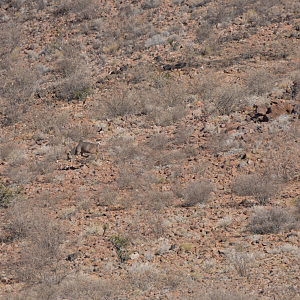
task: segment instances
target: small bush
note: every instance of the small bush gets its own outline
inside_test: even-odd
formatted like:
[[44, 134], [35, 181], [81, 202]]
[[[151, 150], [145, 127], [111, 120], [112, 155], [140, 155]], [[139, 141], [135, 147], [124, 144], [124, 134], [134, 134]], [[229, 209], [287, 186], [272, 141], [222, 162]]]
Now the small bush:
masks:
[[28, 99], [35, 91], [37, 81], [37, 77], [35, 73], [30, 69], [17, 63], [12, 63], [9, 67], [9, 69], [5, 72], [4, 81], [2, 77], [0, 85], [0, 90], [1, 94], [4, 98], [9, 99], [9, 104], [14, 102], [19, 103], [28, 103]]
[[115, 204], [118, 194], [118, 193], [110, 188], [106, 187], [104, 187], [99, 196], [97, 205], [102, 206], [107, 206]]
[[154, 122], [155, 125], [160, 126], [169, 126], [177, 122], [181, 119], [186, 116], [187, 112], [184, 107], [179, 105], [180, 106], [174, 107], [170, 107], [164, 110], [163, 108], [157, 107], [153, 107], [151, 110], [149, 109], [147, 116], [148, 121], [153, 122]]
[[122, 163], [129, 162], [133, 160], [139, 160], [143, 155], [143, 153], [139, 146], [131, 141], [130, 139], [122, 138], [121, 138], [114, 141], [112, 147], [115, 158], [116, 163]]
[[86, 67], [81, 62], [77, 60], [67, 59], [63, 59], [58, 65], [57, 73], [61, 74], [61, 79], [53, 85], [53, 89], [55, 96], [60, 100], [70, 101], [74, 99], [77, 100], [85, 100], [90, 93], [91, 86], [90, 84], [89, 77], [90, 75]]
[[152, 47], [159, 45], [162, 45], [166, 43], [166, 36], [159, 34], [158, 34], [146, 40], [145, 45], [145, 47], [149, 48]]
[[43, 279], [52, 275], [56, 277], [59, 281], [59, 275], [61, 275], [60, 262], [62, 258], [61, 245], [65, 241], [65, 236], [61, 224], [56, 224], [50, 220], [40, 212], [35, 212], [32, 218], [32, 225], [27, 233], [28, 243], [26, 242], [21, 252], [21, 263], [23, 267], [19, 275], [27, 279], [35, 281]]
[[118, 189], [127, 189], [125, 188], [132, 189], [136, 189], [140, 183], [139, 180], [138, 176], [137, 176], [129, 171], [125, 170], [122, 170], [119, 175], [117, 182]]
[[137, 103], [135, 103], [133, 96], [129, 94], [128, 90], [125, 87], [121, 88], [123, 87], [119, 88], [117, 93], [111, 95], [105, 99], [103, 99], [104, 112], [109, 118], [122, 117], [129, 115], [137, 111]]
[[175, 133], [175, 138], [174, 143], [178, 145], [188, 143], [188, 142], [190, 138], [192, 133], [193, 133], [193, 129], [192, 127], [182, 126], [178, 128]]
[[220, 288], [217, 288], [215, 287], [204, 296], [203, 297], [204, 292], [203, 291], [199, 291], [197, 294], [202, 296], [197, 296], [193, 299], [196, 300], [248, 300], [252, 299], [248, 296], [241, 292], [237, 293], [230, 291], [225, 290]]
[[141, 8], [145, 10], [146, 10], [154, 8], [158, 8], [156, 7], [160, 6], [160, 1], [156, 0], [145, 0], [147, 1], [143, 1], [141, 5]]
[[233, 85], [224, 85], [215, 90], [214, 101], [215, 107], [219, 114], [224, 115], [228, 115], [234, 111], [240, 109], [242, 105], [244, 102], [244, 90], [241, 88], [234, 87]]
[[196, 41], [201, 44], [211, 36], [212, 32], [212, 26], [206, 23], [205, 23], [201, 25], [196, 29]]
[[8, 218], [8, 222], [3, 226], [5, 231], [6, 231], [6, 240], [12, 241], [24, 238], [28, 235], [28, 230], [29, 230], [31, 226], [31, 222], [30, 218], [32, 214], [30, 207], [29, 207], [27, 202], [23, 201], [21, 202], [16, 202], [11, 205], [10, 206], [7, 213]]
[[292, 229], [297, 229], [298, 225], [296, 221], [290, 212], [283, 208], [277, 207], [266, 208], [264, 207], [256, 207], [255, 209], [249, 218], [246, 228], [249, 231], [254, 234], [276, 234], [282, 231], [288, 231]]
[[94, 18], [98, 16], [100, 7], [97, 1], [91, 0], [92, 1], [82, 0], [77, 0], [73, 1], [67, 0], [56, 0], [57, 6], [57, 10], [56, 8], [55, 14], [59, 15], [63, 15], [67, 14], [71, 12], [75, 14], [76, 14], [77, 18], [84, 20], [86, 20]]
[[170, 206], [173, 202], [174, 198], [173, 197], [173, 193], [169, 192], [149, 191], [142, 197], [141, 202], [142, 207], [148, 210], [154, 211], [158, 211], [162, 210], [166, 207]]
[[247, 72], [247, 76], [245, 79], [247, 90], [250, 94], [252, 94], [260, 96], [271, 91], [274, 86], [273, 80], [272, 76], [269, 71], [264, 69], [261, 69], [257, 70], [253, 70], [249, 72]]
[[253, 196], [260, 205], [264, 205], [268, 202], [270, 198], [278, 193], [280, 189], [280, 183], [276, 180], [269, 176], [265, 176], [255, 174], [249, 175], [240, 176], [236, 178], [232, 185], [232, 191], [239, 196]]
[[22, 191], [24, 190], [24, 186], [16, 187], [5, 186], [0, 177], [0, 206], [6, 206], [14, 199], [15, 199], [21, 195], [22, 195]]
[[161, 150], [165, 148], [168, 142], [168, 136], [161, 134], [157, 134], [152, 136], [148, 139], [147, 144], [151, 149], [156, 150]]
[[239, 251], [234, 250], [229, 253], [228, 252], [227, 258], [230, 264], [232, 264], [237, 272], [240, 276], [247, 276], [249, 267], [250, 267], [251, 263], [253, 260], [254, 259], [252, 255], [248, 253], [239, 252]]
[[95, 276], [81, 275], [69, 275], [62, 279], [61, 282], [56, 282], [54, 278], [50, 277], [42, 282], [15, 293], [8, 293], [2, 300], [18, 300], [47, 299], [70, 299], [74, 300], [85, 299], [101, 299], [110, 298], [119, 295], [126, 290], [126, 286], [122, 282], [118, 281], [104, 280], [93, 277]]
[[120, 233], [117, 235], [111, 236], [109, 240], [113, 245], [114, 246], [118, 256], [120, 263], [122, 263], [129, 259], [129, 254], [127, 248], [129, 241], [130, 240], [126, 238], [121, 236]]
[[185, 202], [181, 205], [184, 207], [190, 207], [194, 206], [199, 203], [201, 204], [204, 203], [208, 203], [210, 194], [213, 190], [213, 186], [211, 184], [203, 182], [193, 182], [186, 187]]
[[11, 143], [2, 143], [2, 145], [0, 149], [0, 158], [4, 161], [8, 161], [10, 158], [13, 151], [18, 149], [18, 145], [15, 143], [9, 142]]
[[129, 226], [127, 231], [130, 236], [136, 239], [142, 239], [142, 240], [151, 236], [157, 239], [164, 236], [167, 230], [163, 214], [159, 210], [155, 210], [147, 206], [143, 206], [142, 209], [146, 208], [147, 210], [143, 210], [139, 212], [139, 214], [133, 217], [133, 223]]

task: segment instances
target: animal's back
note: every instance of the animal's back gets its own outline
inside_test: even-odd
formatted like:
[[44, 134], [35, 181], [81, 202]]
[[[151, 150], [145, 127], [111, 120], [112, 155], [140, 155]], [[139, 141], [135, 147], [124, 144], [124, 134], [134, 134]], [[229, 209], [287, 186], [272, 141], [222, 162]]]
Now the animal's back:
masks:
[[72, 155], [77, 155], [87, 153], [93, 154], [97, 154], [96, 158], [97, 158], [100, 151], [100, 145], [99, 143], [95, 144], [90, 142], [86, 142], [80, 141], [75, 148], [71, 150], [68, 154], [68, 159], [71, 159]]
[[82, 153], [89, 153], [96, 154], [99, 150], [99, 144], [95, 144], [90, 142], [82, 142], [80, 151]]

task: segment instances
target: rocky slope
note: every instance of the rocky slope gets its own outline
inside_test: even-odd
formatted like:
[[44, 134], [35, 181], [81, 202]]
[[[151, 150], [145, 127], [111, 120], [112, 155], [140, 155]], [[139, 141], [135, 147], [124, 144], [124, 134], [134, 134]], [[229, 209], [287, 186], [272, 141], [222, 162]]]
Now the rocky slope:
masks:
[[[1, 149], [0, 153], [1, 271], [0, 295], [4, 299], [297, 299], [300, 295], [299, 278], [299, 135], [300, 90], [299, 53], [300, 3], [292, 0], [244, 1], [177, 0], [169, 1], [22, 1], [0, 1]], [[67, 160], [67, 154], [81, 139], [100, 142], [102, 151], [97, 160], [94, 155]]]

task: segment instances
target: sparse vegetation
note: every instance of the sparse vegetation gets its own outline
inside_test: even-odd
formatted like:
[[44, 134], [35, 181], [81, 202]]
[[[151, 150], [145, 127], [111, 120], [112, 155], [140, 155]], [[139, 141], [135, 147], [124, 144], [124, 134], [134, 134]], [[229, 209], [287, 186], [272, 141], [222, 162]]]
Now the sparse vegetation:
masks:
[[129, 241], [129, 239], [125, 237], [122, 237], [120, 234], [112, 236], [109, 239], [109, 240], [113, 245], [115, 248], [117, 255], [119, 259], [120, 263], [124, 263], [125, 261], [129, 259], [129, 254], [127, 248]]
[[260, 175], [255, 174], [251, 175], [246, 175], [237, 177], [232, 186], [232, 191], [240, 196], [253, 196], [260, 205], [264, 205], [268, 203], [273, 196], [280, 191], [280, 182], [274, 178], [267, 175]]
[[2, 206], [6, 206], [13, 200], [21, 196], [24, 189], [24, 187], [23, 186], [15, 187], [6, 186], [0, 177], [0, 205]]
[[232, 251], [228, 253], [227, 258], [230, 264], [232, 264], [239, 275], [244, 277], [248, 275], [249, 269], [254, 259], [253, 255], [252, 255], [249, 253], [242, 252], [240, 251], [232, 250]]
[[297, 229], [298, 225], [292, 214], [286, 209], [278, 207], [265, 208], [263, 207], [256, 207], [249, 219], [247, 224], [247, 228], [251, 233], [256, 234], [276, 234], [283, 231], [288, 231], [292, 229]]
[[210, 183], [202, 182], [194, 182], [186, 186], [185, 198], [185, 202], [181, 205], [184, 207], [189, 207], [194, 206], [197, 204], [203, 204], [208, 203], [210, 197], [210, 193], [213, 191], [213, 187]]
[[[299, 183], [300, 95], [299, 56], [298, 52], [300, 4], [298, 0], [189, 0], [96, 1], [78, 0], [2, 0], [0, 4], [0, 183], [0, 283], [0, 295], [4, 300], [61, 299], [184, 299], [189, 300], [244, 299], [297, 299], [298, 293], [297, 266], [300, 246], [299, 233], [300, 206], [298, 197]], [[81, 141], [98, 141], [101, 157], [95, 161], [94, 156], [68, 159], [67, 152]]]
[[133, 95], [130, 94], [129, 91], [124, 88], [121, 87], [119, 91], [109, 96], [109, 98], [103, 100], [103, 104], [105, 108], [105, 114], [109, 117], [111, 118], [122, 117], [129, 115], [137, 111], [136, 103], [135, 103], [133, 99]]

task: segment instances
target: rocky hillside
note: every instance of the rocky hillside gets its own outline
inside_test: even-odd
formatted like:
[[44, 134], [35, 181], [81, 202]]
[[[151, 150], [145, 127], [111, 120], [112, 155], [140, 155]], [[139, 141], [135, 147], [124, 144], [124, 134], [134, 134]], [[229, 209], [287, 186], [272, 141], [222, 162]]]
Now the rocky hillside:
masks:
[[[259, 299], [300, 299], [300, 200], [299, 196], [300, 88], [300, 4], [298, 0], [116, 0], [32, 0], [0, 0], [0, 219], [0, 291], [1, 299], [75, 299], [111, 300], [132, 299], [224, 300]], [[81, 140], [100, 143], [101, 154], [85, 154], [68, 158], [67, 154]]]

